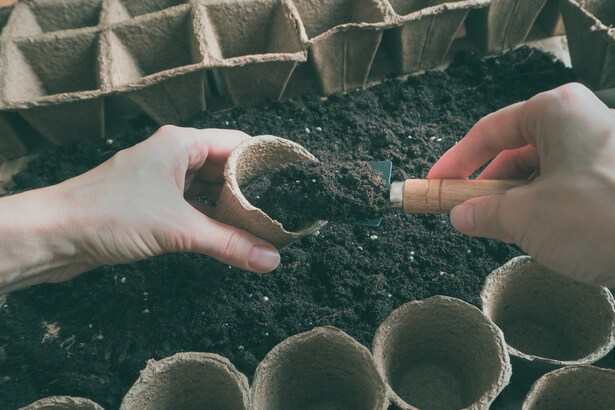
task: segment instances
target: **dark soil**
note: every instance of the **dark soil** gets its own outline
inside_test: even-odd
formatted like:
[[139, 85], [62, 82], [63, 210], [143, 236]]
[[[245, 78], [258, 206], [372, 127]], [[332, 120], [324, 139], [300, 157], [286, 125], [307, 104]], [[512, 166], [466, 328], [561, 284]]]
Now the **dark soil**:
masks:
[[326, 163], [307, 161], [302, 161], [285, 165], [271, 175], [261, 175], [241, 187], [243, 194], [250, 203], [264, 211], [273, 219], [278, 221], [289, 231], [296, 231], [317, 220], [326, 220], [332, 222], [347, 222], [366, 221], [379, 217], [386, 209], [388, 202], [388, 190], [385, 181], [379, 172], [372, 169], [366, 161], [350, 162], [335, 161]]
[[[108, 408], [116, 408], [150, 358], [159, 359], [181, 351], [209, 351], [228, 357], [239, 369], [251, 378], [257, 364], [273, 346], [289, 336], [322, 325], [335, 325], [369, 347], [377, 326], [392, 310], [406, 302], [438, 294], [453, 296], [479, 306], [479, 292], [486, 274], [521, 252], [515, 247], [497, 241], [469, 238], [454, 231], [447, 216], [386, 214], [380, 228], [330, 223], [315, 236], [306, 237], [284, 250], [280, 267], [270, 275], [257, 275], [235, 269], [202, 255], [172, 254], [133, 264], [103, 267], [65, 283], [41, 285], [9, 295], [0, 311], [0, 408], [13, 409], [48, 395], [67, 394], [91, 398]], [[323, 161], [392, 160], [395, 179], [426, 176], [430, 166], [478, 120], [489, 112], [572, 80], [572, 72], [536, 50], [520, 49], [486, 61], [471, 53], [461, 53], [445, 72], [430, 72], [401, 81], [392, 80], [368, 89], [322, 98], [308, 96], [262, 108], [241, 108], [216, 116], [206, 113], [190, 122], [192, 126], [240, 129], [252, 135], [269, 134], [289, 138], [301, 144]], [[151, 134], [155, 129], [146, 127], [113, 141], [68, 145], [40, 157], [15, 179], [18, 189], [42, 187], [79, 174]]]

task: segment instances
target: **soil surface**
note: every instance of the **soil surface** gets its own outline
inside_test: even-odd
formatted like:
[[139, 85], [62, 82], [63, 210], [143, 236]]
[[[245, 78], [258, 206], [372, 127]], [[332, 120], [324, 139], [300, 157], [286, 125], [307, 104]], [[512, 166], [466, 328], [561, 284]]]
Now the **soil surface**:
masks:
[[388, 202], [388, 191], [386, 183], [381, 174], [364, 161], [352, 162], [326, 162], [300, 161], [283, 166], [270, 176], [261, 175], [241, 187], [242, 192], [248, 201], [268, 214], [271, 218], [280, 222], [287, 231], [296, 231], [318, 220], [326, 220], [332, 222], [347, 222], [366, 221], [379, 217], [386, 210]]
[[[0, 401], [2, 409], [14, 409], [48, 395], [65, 394], [89, 398], [110, 409], [116, 408], [150, 358], [159, 359], [181, 351], [207, 351], [227, 356], [237, 368], [251, 378], [258, 363], [270, 349], [285, 338], [321, 325], [335, 325], [369, 347], [377, 327], [391, 311], [406, 302], [439, 294], [460, 298], [478, 306], [480, 289], [487, 274], [521, 252], [515, 247], [496, 241], [465, 237], [453, 230], [446, 215], [406, 215], [395, 213], [385, 215], [380, 228], [330, 223], [315, 236], [306, 237], [283, 250], [281, 266], [270, 275], [258, 275], [232, 268], [203, 255], [171, 254], [132, 264], [102, 267], [65, 283], [41, 285], [8, 295], [0, 310]], [[252, 135], [271, 134], [299, 142], [323, 162], [393, 160], [395, 179], [426, 177], [431, 165], [466, 133], [477, 120], [492, 111], [572, 80], [572, 72], [539, 51], [523, 48], [486, 61], [469, 52], [459, 54], [446, 71], [432, 71], [403, 80], [390, 80], [368, 89], [323, 98], [308, 96], [259, 108], [241, 108], [214, 116], [208, 112], [190, 122], [191, 126], [240, 129]], [[84, 172], [112, 156], [117, 151], [148, 137], [155, 129], [146, 127], [114, 140], [68, 145], [42, 156], [15, 178], [18, 190], [46, 186]]]

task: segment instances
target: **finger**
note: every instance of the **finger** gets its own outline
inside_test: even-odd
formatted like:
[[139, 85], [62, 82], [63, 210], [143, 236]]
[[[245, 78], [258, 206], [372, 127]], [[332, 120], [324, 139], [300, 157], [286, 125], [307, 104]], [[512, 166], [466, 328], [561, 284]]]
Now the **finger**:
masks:
[[215, 210], [215, 207], [199, 201], [192, 199], [187, 200], [187, 202], [197, 210], [207, 216], [212, 217]]
[[226, 164], [226, 160], [220, 162], [216, 161], [212, 161], [208, 160], [196, 173], [196, 177], [203, 182], [216, 183], [220, 183], [224, 181], [224, 169]]
[[278, 250], [271, 244], [241, 229], [221, 223], [204, 215], [195, 209], [193, 215], [193, 222], [188, 233], [190, 248], [185, 250], [208, 255], [224, 263], [246, 270], [259, 273], [266, 273], [275, 269], [280, 264], [280, 256]]
[[[234, 148], [244, 141], [250, 138], [248, 135], [241, 131], [225, 129], [200, 129], [186, 128], [187, 136], [191, 137], [193, 145], [194, 143], [196, 153], [202, 153], [203, 148], [206, 147], [206, 157], [208, 161], [219, 163], [224, 163]], [[197, 167], [190, 166], [191, 169], [200, 169], [203, 164], [199, 164], [200, 160], [198, 155], [193, 159]], [[191, 160], [191, 165], [194, 163]]]
[[513, 189], [502, 195], [491, 195], [471, 199], [460, 205], [454, 207], [450, 214], [451, 222], [458, 231], [467, 235], [501, 240], [507, 242], [519, 241], [523, 236], [523, 232], [526, 228], [529, 220], [530, 201], [526, 194], [527, 186]]
[[504, 150], [519, 148], [528, 144], [522, 125], [525, 121], [527, 103], [517, 103], [485, 116], [474, 125], [465, 137], [443, 155], [434, 165], [428, 174], [428, 178], [466, 178], [481, 166]]
[[[187, 160], [186, 169], [189, 171], [195, 171], [201, 168], [207, 160], [220, 163], [225, 161], [235, 147], [250, 137], [242, 131], [223, 129], [200, 129], [179, 127], [171, 125], [165, 125], [158, 129], [151, 139], [154, 141], [171, 138], [175, 139], [174, 147], [176, 147], [178, 155], [187, 155]], [[162, 145], [166, 149], [170, 148], [166, 143]]]
[[515, 179], [519, 178], [526, 179], [536, 171], [539, 166], [539, 156], [536, 148], [531, 145], [527, 145], [524, 147], [513, 150], [507, 150], [500, 153], [482, 172], [477, 179]]
[[220, 195], [222, 188], [222, 184], [218, 183], [206, 183], [196, 180], [194, 180], [190, 185], [186, 191], [183, 197], [190, 199], [198, 197], [203, 196], [213, 201], [217, 201]]

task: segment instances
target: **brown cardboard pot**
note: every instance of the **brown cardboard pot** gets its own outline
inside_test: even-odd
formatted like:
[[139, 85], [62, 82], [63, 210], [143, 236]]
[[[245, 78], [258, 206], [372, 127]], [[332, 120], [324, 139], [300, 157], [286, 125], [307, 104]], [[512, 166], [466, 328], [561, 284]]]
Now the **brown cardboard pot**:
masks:
[[390, 5], [382, 0], [292, 0], [291, 6], [296, 8], [300, 17], [299, 28], [304, 46], [308, 48], [309, 56], [317, 74], [322, 95], [327, 95], [363, 86], [366, 81], [382, 36], [382, 29], [393, 24]]
[[119, 410], [147, 409], [151, 410], [182, 409], [187, 410], [208, 408], [234, 410], [246, 410], [249, 406], [249, 388], [247, 378], [234, 367], [226, 358], [212, 353], [190, 352], [182, 352], [158, 361], [150, 360], [138, 379], [123, 399]]
[[345, 333], [333, 327], [325, 326], [290, 337], [274, 347], [257, 367], [252, 387], [252, 410], [286, 410], [331, 409], [382, 410], [387, 409], [389, 403], [384, 382], [376, 369], [373, 358], [367, 349]]
[[202, 35], [206, 37], [206, 43], [212, 45], [208, 50], [211, 55], [213, 69], [219, 73], [224, 85], [225, 90], [216, 90], [219, 93], [227, 92], [235, 105], [253, 104], [265, 100], [277, 100], [281, 98], [287, 83], [297, 64], [307, 60], [307, 52], [301, 44], [298, 23], [299, 18], [295, 9], [290, 7], [286, 0], [254, 0], [247, 2], [243, 0], [219, 1], [202, 1], [196, 11], [200, 14]]
[[127, 93], [128, 97], [153, 119], [160, 124], [181, 122], [198, 113], [205, 110], [205, 84], [204, 69], [208, 61], [203, 50], [207, 48], [203, 43], [205, 39], [201, 36], [199, 21], [195, 19], [190, 4], [167, 9], [162, 12], [145, 15], [112, 26], [101, 33], [100, 68], [102, 87], [105, 92], [116, 93]]
[[472, 11], [468, 16], [466, 23], [466, 28], [469, 38], [485, 52], [496, 52], [517, 45], [525, 40], [535, 21], [547, 0], [491, 0], [489, 7]]
[[605, 356], [615, 345], [615, 302], [609, 290], [604, 287], [587, 285], [571, 280], [544, 267], [528, 256], [521, 256], [513, 259], [491, 273], [486, 279], [481, 294], [483, 310], [503, 331], [512, 360], [516, 380], [522, 380], [525, 384], [530, 383], [543, 373], [561, 366], [590, 364]]
[[511, 367], [503, 335], [499, 328], [475, 307], [455, 298], [440, 296], [435, 296], [424, 300], [409, 302], [396, 309], [379, 327], [373, 340], [373, 350], [378, 370], [388, 383], [390, 396], [395, 405], [403, 409], [431, 408], [444, 409], [487, 409], [492, 402], [508, 383], [511, 375]]
[[571, 409], [602, 409], [606, 410], [615, 408], [615, 371], [591, 366], [570, 366], [549, 372], [536, 381], [523, 404], [522, 410], [548, 410]]
[[104, 410], [101, 406], [91, 400], [83, 398], [66, 396], [53, 396], [41, 399], [22, 408], [19, 410], [74, 410]]
[[490, 0], [439, 0], [428, 2], [429, 7], [425, 7], [425, 2], [421, 0], [389, 0], [396, 15], [396, 21], [400, 26], [394, 29], [394, 44], [396, 65], [398, 73], [409, 73], [439, 65], [443, 60], [450, 47], [455, 35], [465, 20], [469, 10], [488, 6]]
[[280, 249], [285, 247], [301, 237], [315, 233], [327, 222], [323, 221], [314, 221], [298, 231], [294, 232], [286, 231], [280, 223], [249, 203], [241, 191], [240, 186], [244, 183], [259, 175], [270, 174], [283, 165], [301, 160], [318, 161], [313, 155], [300, 145], [288, 140], [273, 136], [258, 136], [249, 139], [234, 149], [227, 161], [224, 174], [225, 182], [221, 193], [216, 205], [215, 218], [220, 221], [243, 229], [270, 242]]
[[615, 87], [615, 30], [612, 26], [615, 22], [615, 2], [608, 0], [586, 0], [581, 2], [574, 0], [560, 0], [560, 6], [564, 21], [573, 68], [579, 79], [595, 90]]

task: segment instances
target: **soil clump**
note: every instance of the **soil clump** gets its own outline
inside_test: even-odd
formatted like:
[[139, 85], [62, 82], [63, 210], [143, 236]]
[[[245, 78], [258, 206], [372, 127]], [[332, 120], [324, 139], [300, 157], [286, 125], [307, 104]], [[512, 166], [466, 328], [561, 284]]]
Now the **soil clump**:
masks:
[[273, 219], [279, 221], [287, 231], [296, 231], [316, 220], [326, 220], [332, 222], [347, 222], [365, 221], [378, 217], [386, 210], [388, 189], [385, 182], [378, 171], [373, 170], [367, 162], [361, 161], [354, 163], [335, 161], [326, 163], [307, 161], [301, 161], [283, 166], [270, 176], [261, 175], [241, 187], [242, 192], [251, 204], [261, 209]]
[[[41, 285], [10, 294], [0, 306], [0, 402], [3, 409], [12, 410], [48, 395], [84, 396], [110, 409], [116, 408], [149, 359], [158, 360], [182, 351], [214, 352], [224, 356], [251, 379], [257, 365], [271, 348], [287, 337], [323, 325], [334, 325], [369, 347], [377, 327], [398, 305], [438, 294], [460, 298], [478, 306], [480, 290], [487, 274], [521, 252], [518, 248], [497, 241], [467, 237], [453, 230], [447, 215], [407, 215], [388, 212], [379, 228], [345, 224], [328, 224], [317, 235], [305, 237], [282, 251], [280, 268], [268, 275], [257, 275], [231, 267], [206, 256], [191, 254], [170, 254], [132, 264], [102, 267], [67, 282]], [[323, 98], [308, 96], [255, 108], [238, 108], [221, 114], [204, 113], [186, 124], [199, 128], [229, 128], [242, 130], [251, 135], [277, 135], [300, 143], [324, 163], [387, 160], [393, 161], [393, 179], [425, 178], [432, 164], [462, 137], [479, 118], [495, 110], [575, 79], [571, 70], [536, 49], [520, 48], [494, 58], [483, 59], [471, 52], [460, 53], [445, 71], [430, 71], [402, 80], [389, 80], [370, 88]], [[155, 131], [155, 127], [141, 126], [120, 138], [67, 145], [42, 155], [14, 178], [17, 191], [58, 183], [100, 164], [119, 150], [143, 140]]]

